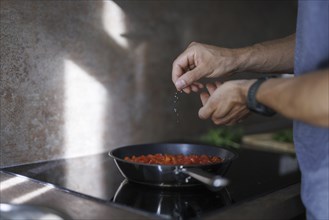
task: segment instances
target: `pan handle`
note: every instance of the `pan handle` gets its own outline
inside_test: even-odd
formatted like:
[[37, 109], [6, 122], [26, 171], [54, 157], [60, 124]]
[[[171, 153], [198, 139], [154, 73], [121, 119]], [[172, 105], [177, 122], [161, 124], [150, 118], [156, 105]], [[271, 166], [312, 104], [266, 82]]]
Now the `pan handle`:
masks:
[[213, 187], [217, 188], [218, 187], [223, 187], [228, 185], [229, 184], [229, 180], [220, 176], [216, 175], [213, 175], [202, 170], [194, 168], [182, 168], [180, 171], [200, 181], [201, 182]]

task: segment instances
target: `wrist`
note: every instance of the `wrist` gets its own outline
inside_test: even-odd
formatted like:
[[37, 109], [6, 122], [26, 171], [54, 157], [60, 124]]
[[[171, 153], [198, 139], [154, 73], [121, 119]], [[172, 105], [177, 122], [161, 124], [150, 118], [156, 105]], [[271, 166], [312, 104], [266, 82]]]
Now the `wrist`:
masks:
[[261, 78], [252, 83], [252, 84], [249, 88], [247, 94], [247, 105], [249, 109], [250, 110], [256, 113], [267, 116], [272, 116], [276, 113], [272, 109], [263, 104], [258, 101], [259, 99], [259, 93], [258, 91], [261, 86], [266, 82], [268, 78]]
[[236, 62], [236, 71], [234, 72], [244, 72], [249, 70], [250, 68], [251, 59], [253, 52], [253, 48], [251, 47], [246, 47], [242, 48], [234, 49], [234, 51], [233, 51]]
[[241, 87], [240, 86], [242, 94], [242, 95], [245, 101], [246, 99], [247, 101], [248, 92], [250, 88], [256, 81], [256, 79], [252, 79], [250, 80], [245, 80]]

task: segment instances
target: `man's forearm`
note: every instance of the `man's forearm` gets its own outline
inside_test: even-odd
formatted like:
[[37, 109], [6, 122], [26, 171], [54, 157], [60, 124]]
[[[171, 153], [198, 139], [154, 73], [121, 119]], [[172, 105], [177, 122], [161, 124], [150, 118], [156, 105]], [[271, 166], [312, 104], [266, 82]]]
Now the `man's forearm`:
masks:
[[281, 78], [268, 80], [262, 84], [257, 93], [256, 98], [258, 101], [272, 108], [283, 115], [289, 118], [303, 121], [312, 124], [327, 127], [329, 127], [329, 78], [329, 69], [325, 69], [314, 73], [292, 78]]
[[240, 63], [238, 72], [251, 71], [255, 72], [274, 73], [288, 73], [293, 71], [294, 63], [295, 36], [295, 34], [286, 37], [281, 39], [259, 43], [249, 47], [237, 49], [238, 58]]

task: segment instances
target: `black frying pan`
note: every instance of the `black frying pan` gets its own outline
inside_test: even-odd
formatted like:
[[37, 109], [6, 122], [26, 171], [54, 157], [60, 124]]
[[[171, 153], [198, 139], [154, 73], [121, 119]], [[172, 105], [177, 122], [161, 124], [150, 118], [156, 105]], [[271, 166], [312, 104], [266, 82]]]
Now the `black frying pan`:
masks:
[[[229, 167], [233, 159], [237, 158], [237, 153], [227, 149], [218, 147], [194, 144], [176, 143], [162, 143], [158, 144], [149, 144], [135, 145], [122, 147], [112, 150], [109, 154], [114, 160], [117, 166], [124, 177], [130, 181], [150, 185], [168, 187], [179, 187], [200, 185], [202, 182], [213, 187], [221, 187], [228, 184], [228, 180], [222, 177]], [[127, 157], [153, 154], [157, 153], [168, 154], [179, 154], [188, 155], [192, 154], [201, 155], [218, 156], [222, 158], [224, 162], [214, 164], [202, 165], [162, 165], [138, 163], [127, 161], [122, 158]]]

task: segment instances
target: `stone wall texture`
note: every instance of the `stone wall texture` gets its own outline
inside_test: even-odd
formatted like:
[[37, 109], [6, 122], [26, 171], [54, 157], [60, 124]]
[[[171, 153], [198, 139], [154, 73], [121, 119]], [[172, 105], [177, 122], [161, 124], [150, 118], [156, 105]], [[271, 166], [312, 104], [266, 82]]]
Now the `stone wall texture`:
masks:
[[[296, 15], [296, 1], [113, 1], [76, 1], [0, 0], [1, 30], [0, 34], [1, 54], [1, 86], [0, 90], [1, 106], [1, 167], [24, 163], [90, 154], [107, 151], [122, 145], [182, 139], [186, 140], [195, 138], [212, 125], [209, 121], [198, 120], [197, 112], [201, 105], [197, 95], [180, 95], [178, 104], [179, 120], [173, 110], [175, 89], [171, 81], [171, 66], [174, 59], [191, 41], [195, 41], [227, 47], [239, 47], [288, 35], [295, 31]], [[260, 126], [268, 128], [278, 122], [287, 123], [287, 120], [279, 116], [269, 119], [253, 116], [244, 123], [256, 131]]]

